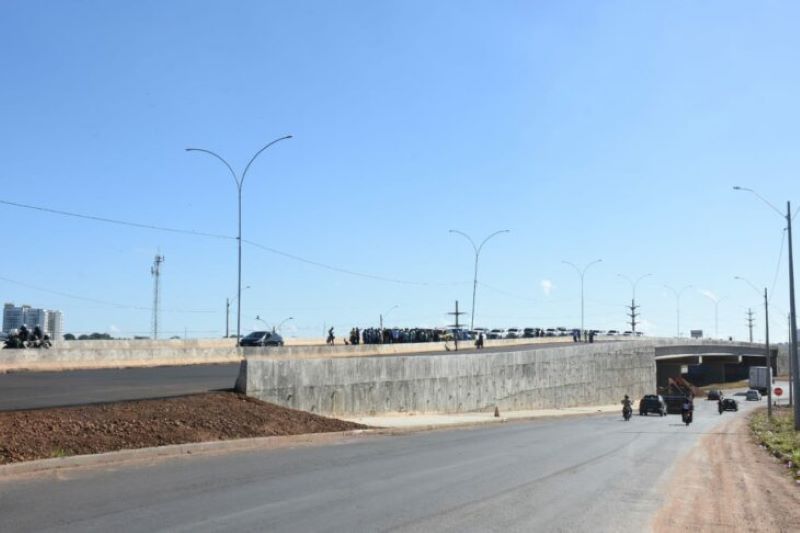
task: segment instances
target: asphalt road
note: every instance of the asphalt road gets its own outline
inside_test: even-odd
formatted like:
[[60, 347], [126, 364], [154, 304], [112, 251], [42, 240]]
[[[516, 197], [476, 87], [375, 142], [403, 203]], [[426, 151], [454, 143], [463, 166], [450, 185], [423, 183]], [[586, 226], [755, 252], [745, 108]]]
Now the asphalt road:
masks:
[[[229, 364], [156, 367], [45, 372], [14, 372], [0, 375], [0, 410], [32, 409], [117, 401], [165, 397], [233, 388], [238, 375], [239, 363]], [[545, 343], [541, 344], [505, 346], [483, 349], [482, 353], [505, 352], [534, 347], [570, 346], [563, 343]], [[444, 351], [402, 355], [432, 355], [448, 353]], [[473, 344], [467, 343], [471, 350], [462, 350], [466, 352], [474, 352]]]
[[238, 375], [239, 363], [230, 364], [87, 370], [52, 372], [17, 372], [0, 375], [0, 410], [29, 409], [128, 400], [175, 396], [212, 390], [233, 388]]
[[[142, 464], [87, 468], [19, 479], [0, 479], [0, 530], [5, 531], [297, 531], [615, 531], [644, 532], [663, 500], [664, 485], [682, 455], [705, 434], [714, 434], [721, 420], [744, 415], [756, 402], [742, 402], [739, 413], [716, 414], [716, 402], [698, 401], [694, 424], [685, 428], [678, 415], [639, 417], [625, 423], [618, 414], [511, 423], [484, 427], [388, 436], [355, 436], [333, 445], [184, 457]], [[744, 435], [719, 433], [718, 438], [749, 438]]]

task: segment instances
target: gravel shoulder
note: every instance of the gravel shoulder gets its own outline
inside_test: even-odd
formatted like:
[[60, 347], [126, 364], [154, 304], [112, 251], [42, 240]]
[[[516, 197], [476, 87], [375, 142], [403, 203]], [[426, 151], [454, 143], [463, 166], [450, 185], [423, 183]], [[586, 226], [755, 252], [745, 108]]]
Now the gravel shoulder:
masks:
[[675, 472], [668, 483], [664, 505], [654, 519], [653, 530], [657, 532], [691, 531], [696, 532], [766, 531], [783, 532], [796, 531], [800, 520], [800, 488], [796, 486], [785, 467], [756, 443], [748, 425], [748, 416], [735, 416], [712, 433], [704, 436], [694, 448], [676, 464]]
[[285, 408], [229, 392], [215, 392], [158, 400], [144, 400], [50, 409], [0, 412], [0, 464], [4, 464], [48, 458], [101, 453], [129, 449], [213, 441], [345, 431], [367, 428], [361, 424], [333, 419]]

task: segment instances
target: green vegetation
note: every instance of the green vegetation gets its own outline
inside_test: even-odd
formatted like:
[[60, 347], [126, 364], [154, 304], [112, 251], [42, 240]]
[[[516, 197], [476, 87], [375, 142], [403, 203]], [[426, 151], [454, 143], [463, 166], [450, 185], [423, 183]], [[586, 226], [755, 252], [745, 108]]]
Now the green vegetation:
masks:
[[66, 457], [71, 455], [73, 454], [68, 451], [60, 448], [58, 448], [52, 451], [50, 456], [53, 458], [59, 458]]
[[785, 463], [789, 464], [796, 478], [800, 479], [800, 433], [794, 430], [793, 410], [786, 408], [773, 409], [773, 422], [768, 421], [766, 410], [760, 410], [751, 417], [750, 426], [758, 441], [768, 448], [770, 452]]

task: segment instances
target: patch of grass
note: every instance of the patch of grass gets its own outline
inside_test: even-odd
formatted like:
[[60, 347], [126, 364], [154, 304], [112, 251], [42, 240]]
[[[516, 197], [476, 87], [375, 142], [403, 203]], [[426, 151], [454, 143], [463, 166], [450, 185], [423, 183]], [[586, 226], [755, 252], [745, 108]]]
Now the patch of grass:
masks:
[[794, 418], [792, 409], [785, 408], [783, 409], [773, 409], [773, 421], [769, 421], [766, 410], [760, 410], [752, 415], [750, 419], [750, 426], [758, 442], [765, 446], [774, 455], [791, 468], [795, 478], [800, 479], [800, 432], [794, 431]]
[[51, 457], [54, 458], [58, 458], [67, 457], [73, 455], [72, 453], [66, 450], [59, 448], [57, 448], [51, 452]]

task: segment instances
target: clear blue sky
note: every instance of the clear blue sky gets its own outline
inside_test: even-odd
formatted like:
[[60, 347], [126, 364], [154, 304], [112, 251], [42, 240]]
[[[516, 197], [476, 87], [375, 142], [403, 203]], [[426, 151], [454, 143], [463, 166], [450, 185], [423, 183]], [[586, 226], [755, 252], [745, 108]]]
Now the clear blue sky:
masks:
[[[244, 187], [244, 239], [334, 267], [413, 283], [394, 283], [333, 271], [245, 245], [244, 256], [243, 331], [257, 326], [256, 314], [272, 323], [294, 315], [290, 336], [321, 336], [324, 325], [335, 325], [338, 332], [377, 324], [379, 314], [395, 305], [387, 325], [445, 325], [455, 299], [467, 310], [471, 302], [472, 251], [465, 239], [447, 233], [453, 227], [480, 238], [502, 227], [512, 230], [488, 243], [481, 254], [476, 326], [579, 326], [579, 276], [561, 260], [584, 264], [602, 258], [586, 275], [586, 327], [624, 329], [631, 286], [617, 275], [651, 274], [636, 290], [647, 334], [675, 333], [675, 299], [662, 285], [693, 286], [682, 298], [682, 329], [714, 330], [714, 305], [703, 290], [719, 298], [719, 334], [744, 339], [746, 307], [756, 310], [757, 338], [762, 338], [763, 314], [759, 296], [735, 275], [772, 288], [782, 244], [782, 220], [752, 195], [731, 190], [733, 184], [752, 187], [783, 210], [787, 199], [799, 207], [800, 5], [794, 2], [629, 2], [399, 1], [388, 2], [4, 1], [0, 6], [0, 199], [101, 217], [235, 236], [236, 189], [221, 163], [183, 148], [193, 146], [215, 150], [240, 171], [256, 149], [289, 132], [295, 138], [273, 146], [254, 163]], [[66, 217], [0, 204], [4, 241], [0, 286], [2, 300], [64, 310], [66, 332], [103, 331], [125, 336], [150, 332], [152, 289], [150, 266], [158, 249], [164, 254], [162, 331], [169, 335], [216, 336], [223, 334], [225, 298], [236, 294], [236, 241], [169, 233]], [[773, 302], [775, 315], [789, 311], [785, 244]], [[785, 340], [788, 330], [784, 314], [772, 320], [773, 336]]]

